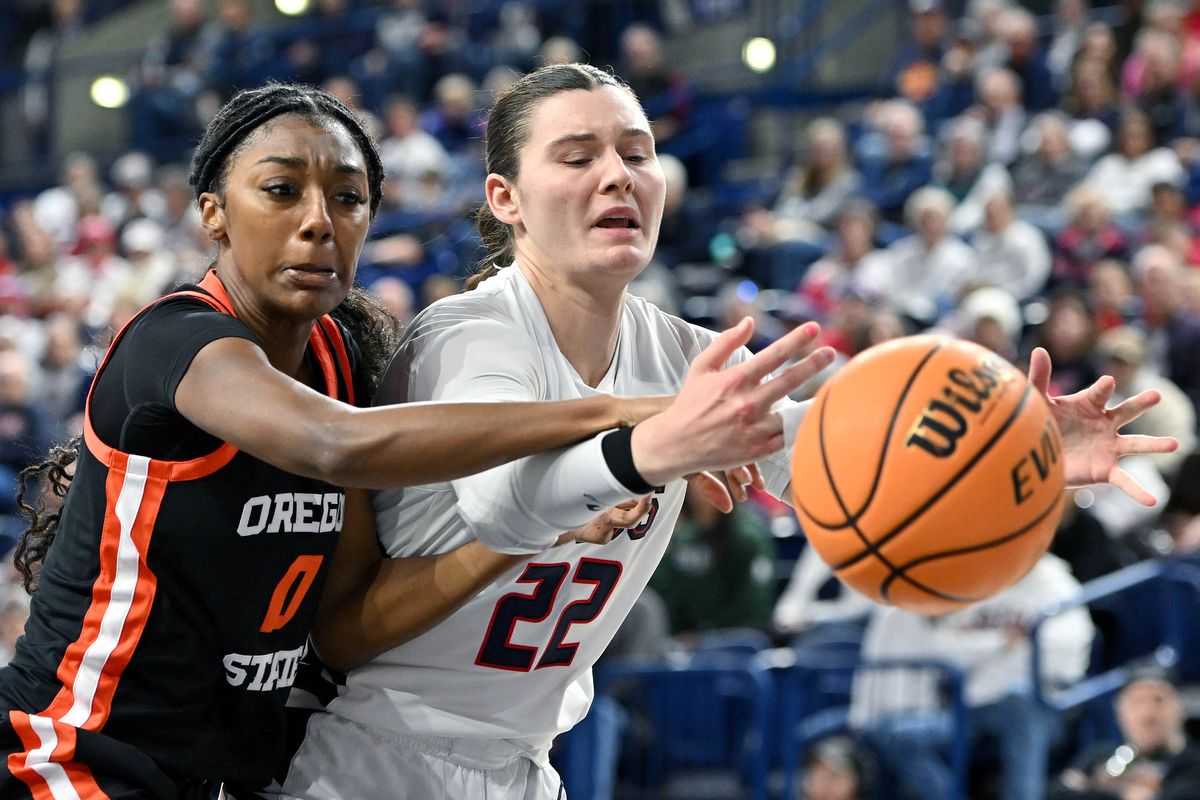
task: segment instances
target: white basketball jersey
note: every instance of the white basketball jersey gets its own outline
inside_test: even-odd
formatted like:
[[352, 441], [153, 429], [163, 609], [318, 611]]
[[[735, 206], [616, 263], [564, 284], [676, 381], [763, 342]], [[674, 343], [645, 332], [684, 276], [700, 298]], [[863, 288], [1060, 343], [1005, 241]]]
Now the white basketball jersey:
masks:
[[[491, 584], [435, 628], [351, 672], [344, 693], [329, 706], [330, 713], [364, 724], [411, 734], [466, 738], [502, 738], [539, 751], [585, 716], [592, 698], [591, 667], [607, 646], [659, 562], [679, 514], [686, 483], [678, 479], [657, 494], [647, 518], [606, 545], [572, 544], [548, 548]], [[616, 357], [599, 389], [588, 388], [558, 349], [537, 296], [516, 266], [501, 271], [470, 292], [439, 301], [412, 321], [377, 402], [577, 399], [602, 392], [623, 395], [671, 394], [677, 392], [692, 360], [715, 335], [667, 314], [638, 297], [626, 296]], [[382, 548], [393, 558], [448, 552], [475, 537], [462, 510], [469, 504], [499, 503], [528, 509], [531, 529], [548, 525], [542, 509], [553, 498], [601, 497], [610, 505], [612, 476], [592, 469], [536, 490], [547, 498], [513, 497], [517, 464], [461, 480], [378, 493], [376, 511]], [[781, 497], [789, 480], [788, 458], [782, 452], [759, 465], [769, 491]], [[595, 509], [581, 509], [580, 521], [595, 517]], [[548, 457], [566, 458], [572, 447]]]

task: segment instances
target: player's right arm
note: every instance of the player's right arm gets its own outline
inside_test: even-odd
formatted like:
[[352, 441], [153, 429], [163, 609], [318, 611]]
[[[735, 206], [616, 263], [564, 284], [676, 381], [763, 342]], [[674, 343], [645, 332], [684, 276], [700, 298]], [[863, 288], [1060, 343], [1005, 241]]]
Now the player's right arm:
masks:
[[358, 409], [314, 391], [274, 368], [261, 348], [250, 340], [228, 337], [209, 342], [195, 356], [175, 391], [174, 404], [181, 415], [204, 431], [284, 470], [342, 485], [384, 488], [440, 481], [484, 470], [512, 459], [576, 442], [600, 431], [633, 425], [665, 408], [669, 398], [620, 398], [604, 395], [561, 402], [420, 404]]

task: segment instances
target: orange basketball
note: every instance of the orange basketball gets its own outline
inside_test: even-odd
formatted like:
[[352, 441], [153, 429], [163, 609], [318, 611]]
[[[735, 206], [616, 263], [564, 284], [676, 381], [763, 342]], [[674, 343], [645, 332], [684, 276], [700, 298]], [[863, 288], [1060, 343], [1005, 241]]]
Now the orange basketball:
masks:
[[1016, 368], [989, 350], [972, 343], [934, 335], [905, 337], [873, 347], [851, 360], [820, 389], [798, 431], [793, 453], [792, 488], [796, 512], [809, 542], [843, 582], [876, 601], [927, 614], [948, 612], [992, 595], [1022, 578], [1048, 548], [1061, 515], [1064, 487], [1062, 439], [1046, 401]]

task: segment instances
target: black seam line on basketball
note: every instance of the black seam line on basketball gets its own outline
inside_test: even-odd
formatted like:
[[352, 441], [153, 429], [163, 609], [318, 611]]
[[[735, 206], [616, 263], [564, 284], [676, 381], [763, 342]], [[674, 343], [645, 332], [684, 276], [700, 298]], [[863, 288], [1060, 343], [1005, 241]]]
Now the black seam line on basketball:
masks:
[[974, 602], [983, 598], [964, 597], [948, 594], [926, 586], [906, 573], [911, 569], [929, 562], [985, 550], [1000, 546], [1018, 538], [1037, 526], [1061, 503], [1061, 497], [1055, 497], [1047, 507], [1035, 518], [1019, 530], [990, 541], [971, 546], [924, 556], [893, 570], [892, 574], [882, 583], [880, 589], [882, 597], [887, 600], [890, 585], [898, 578], [927, 593], [942, 599], [964, 602]]
[[[835, 524], [824, 522], [818, 519], [801, 504], [801, 510], [819, 526], [828, 530], [837, 530], [854, 527], [857, 533], [857, 522], [870, 506], [878, 487], [891, 438], [900, 414], [900, 410], [919, 374], [936, 352], [943, 348], [943, 344], [939, 342], [927, 353], [921, 359], [913, 370], [894, 406], [870, 489], [861, 509], [851, 515], [843, 501], [835, 483], [826, 457], [824, 415], [825, 409], [829, 402], [829, 396], [822, 405], [818, 430], [821, 459], [831, 489], [843, 512], [847, 515], [844, 522]], [[870, 543], [859, 533], [859, 537], [866, 546], [871, 547]]]
[[[873, 543], [876, 548], [881, 547], [901, 532], [946, 494], [966, 474], [985, 456], [1014, 423], [1032, 395], [1032, 387], [1026, 382], [1025, 392], [1002, 425], [985, 444], [938, 492], [933, 495], [894, 528]], [[831, 566], [835, 571], [854, 565], [868, 554], [863, 552], [844, 562]]]

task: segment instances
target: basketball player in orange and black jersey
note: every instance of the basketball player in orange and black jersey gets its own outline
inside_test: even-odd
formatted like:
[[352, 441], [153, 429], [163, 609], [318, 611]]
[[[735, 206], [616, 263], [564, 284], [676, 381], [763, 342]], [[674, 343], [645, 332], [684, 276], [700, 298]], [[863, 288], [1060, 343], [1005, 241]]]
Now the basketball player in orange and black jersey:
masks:
[[[292, 683], [321, 586], [321, 573], [342, 524], [342, 489], [324, 481], [287, 472], [214, 437], [177, 414], [172, 400], [190, 362], [207, 344], [228, 337], [256, 341], [251, 329], [237, 318], [214, 271], [199, 286], [164, 299], [142, 313], [115, 342], [89, 397], [84, 440], [58, 528], [63, 532], [41, 570], [34, 612], [11, 668], [0, 673], [0, 695], [8, 711], [9, 773], [40, 797], [146, 796], [170, 797], [202, 788], [198, 775], [254, 780], [258, 764], [269, 763], [279, 745], [282, 709], [279, 700]], [[326, 319], [314, 326], [305, 358], [317, 391], [350, 403], [369, 390], [360, 356], [341, 326]]]

